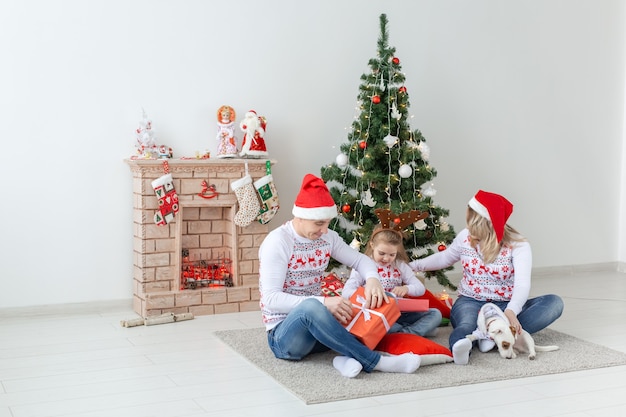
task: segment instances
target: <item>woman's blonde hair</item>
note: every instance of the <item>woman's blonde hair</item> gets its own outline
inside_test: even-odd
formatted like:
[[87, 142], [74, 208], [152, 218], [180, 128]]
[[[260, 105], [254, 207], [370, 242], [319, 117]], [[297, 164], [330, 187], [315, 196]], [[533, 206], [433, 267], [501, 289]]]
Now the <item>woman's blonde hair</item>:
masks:
[[386, 243], [395, 246], [397, 249], [396, 260], [400, 260], [409, 263], [409, 258], [403, 244], [403, 236], [401, 232], [391, 229], [384, 228], [380, 225], [377, 225], [372, 232], [369, 242], [366, 248], [365, 254], [373, 259], [374, 246], [381, 243]]
[[485, 218], [480, 215], [470, 207], [468, 205], [466, 216], [466, 222], [470, 237], [470, 245], [475, 248], [480, 243], [480, 251], [486, 264], [494, 262], [503, 246], [512, 247], [517, 242], [527, 241], [519, 232], [512, 227], [506, 224], [504, 230], [504, 235], [501, 242], [498, 241], [491, 221]]

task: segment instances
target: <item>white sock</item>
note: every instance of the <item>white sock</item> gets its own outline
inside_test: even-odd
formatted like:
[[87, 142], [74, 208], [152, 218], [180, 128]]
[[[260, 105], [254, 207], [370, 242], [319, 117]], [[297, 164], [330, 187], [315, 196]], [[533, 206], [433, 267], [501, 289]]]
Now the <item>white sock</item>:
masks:
[[481, 339], [478, 341], [478, 345], [480, 352], [487, 352], [491, 350], [495, 347], [495, 343], [493, 340], [489, 339]]
[[413, 373], [418, 369], [421, 363], [421, 359], [420, 356], [412, 353], [405, 353], [400, 355], [392, 355], [388, 356], [382, 355], [374, 370], [383, 372], [398, 373]]
[[362, 369], [362, 365], [358, 361], [353, 358], [348, 357], [344, 356], [336, 356], [333, 360], [333, 366], [340, 372], [342, 376], [350, 378], [354, 378], [359, 374]]
[[468, 338], [464, 338], [459, 340], [453, 345], [452, 350], [453, 355], [454, 363], [458, 365], [466, 365], [469, 361], [469, 355], [472, 348], [472, 343]]

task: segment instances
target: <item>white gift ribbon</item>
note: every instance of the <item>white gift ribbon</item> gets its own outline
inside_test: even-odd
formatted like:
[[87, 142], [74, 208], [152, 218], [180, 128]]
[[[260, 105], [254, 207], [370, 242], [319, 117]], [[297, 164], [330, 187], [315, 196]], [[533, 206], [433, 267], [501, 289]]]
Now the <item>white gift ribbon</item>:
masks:
[[353, 303], [352, 306], [359, 309], [358, 313], [354, 317], [351, 321], [346, 328], [349, 332], [360, 316], [363, 315], [364, 321], [368, 322], [371, 318], [371, 313], [381, 318], [386, 330], [389, 332], [390, 326], [385, 316], [381, 313], [374, 310], [369, 309], [365, 308], [366, 299], [357, 294], [356, 301], [362, 304], [360, 306]]

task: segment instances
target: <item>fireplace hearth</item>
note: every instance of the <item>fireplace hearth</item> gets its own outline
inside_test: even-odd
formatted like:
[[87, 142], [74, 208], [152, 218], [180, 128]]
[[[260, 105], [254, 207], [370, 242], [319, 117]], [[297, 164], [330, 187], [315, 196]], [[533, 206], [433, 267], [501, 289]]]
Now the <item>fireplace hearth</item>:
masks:
[[258, 249], [269, 230], [268, 226], [255, 222], [246, 227], [239, 227], [232, 220], [238, 208], [235, 194], [231, 191], [230, 183], [243, 177], [248, 172], [254, 181], [266, 174], [266, 160], [238, 159], [168, 159], [169, 171], [173, 178], [179, 206], [173, 220], [162, 226], [155, 225], [154, 215], [158, 209], [158, 201], [151, 182], [163, 175], [163, 160], [127, 159], [133, 178], [133, 304], [135, 312], [145, 318], [166, 313], [190, 313], [202, 315], [259, 310], [258, 271]]

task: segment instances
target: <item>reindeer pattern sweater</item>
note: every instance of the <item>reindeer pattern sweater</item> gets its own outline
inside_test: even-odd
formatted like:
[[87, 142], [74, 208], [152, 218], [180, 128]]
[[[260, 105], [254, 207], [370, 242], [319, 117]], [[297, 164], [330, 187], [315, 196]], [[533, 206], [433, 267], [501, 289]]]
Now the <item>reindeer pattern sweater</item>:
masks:
[[508, 301], [507, 308], [518, 314], [528, 299], [531, 281], [532, 255], [529, 242], [515, 242], [513, 247], [503, 246], [500, 252], [492, 263], [484, 264], [479, 245], [476, 249], [471, 247], [468, 229], [464, 229], [455, 238], [447, 249], [424, 258], [413, 261], [409, 264], [414, 271], [432, 271], [442, 269], [460, 261], [462, 268], [462, 277], [458, 287], [458, 294], [464, 296], [487, 302], [494, 301]]
[[336, 232], [330, 229], [318, 239], [313, 240], [297, 235], [290, 220], [267, 235], [259, 250], [259, 288], [262, 319], [268, 331], [284, 320], [290, 311], [307, 298], [314, 298], [323, 303], [321, 284], [331, 257], [343, 264], [356, 270], [365, 277], [378, 277], [376, 263], [370, 258], [356, 251], [346, 244]]

